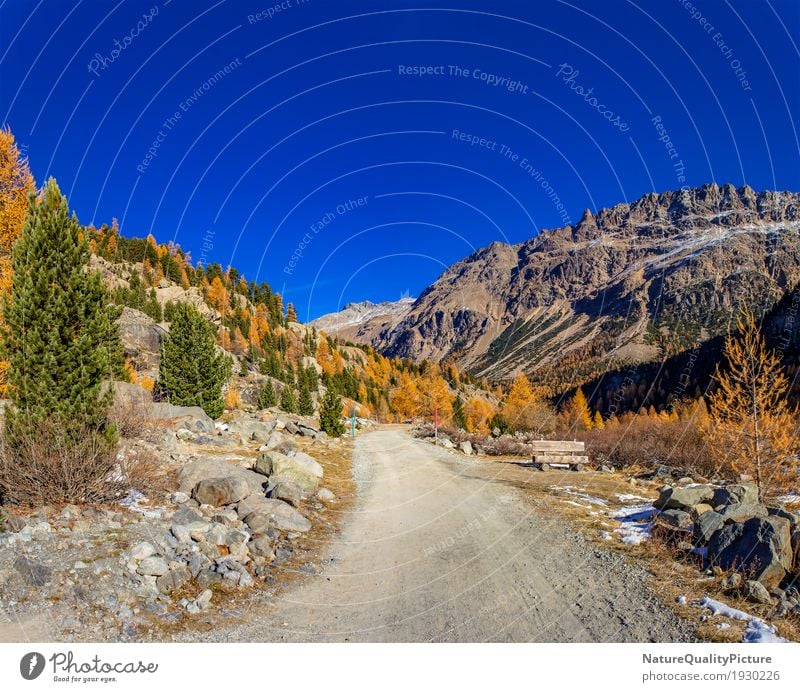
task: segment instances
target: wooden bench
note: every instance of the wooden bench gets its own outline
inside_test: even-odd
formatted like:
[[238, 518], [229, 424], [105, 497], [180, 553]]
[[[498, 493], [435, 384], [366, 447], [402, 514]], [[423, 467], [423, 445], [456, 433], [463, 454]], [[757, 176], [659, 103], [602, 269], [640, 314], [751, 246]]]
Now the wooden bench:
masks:
[[581, 441], [564, 441], [541, 440], [532, 442], [533, 452], [533, 467], [543, 471], [551, 470], [554, 466], [565, 466], [574, 471], [583, 471], [584, 465], [588, 464], [588, 457], [585, 453], [585, 444]]

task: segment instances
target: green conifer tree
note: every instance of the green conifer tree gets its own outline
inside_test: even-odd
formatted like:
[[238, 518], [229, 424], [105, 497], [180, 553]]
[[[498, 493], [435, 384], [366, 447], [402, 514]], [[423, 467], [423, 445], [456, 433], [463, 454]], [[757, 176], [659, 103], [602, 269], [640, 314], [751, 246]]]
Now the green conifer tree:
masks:
[[290, 385], [285, 385], [281, 391], [280, 404], [279, 403], [281, 409], [288, 413], [297, 413], [297, 401], [292, 388]]
[[230, 357], [216, 349], [213, 327], [198, 311], [195, 307], [186, 303], [177, 303], [172, 311], [170, 332], [162, 347], [158, 386], [172, 404], [187, 406], [201, 406], [212, 419], [220, 416], [226, 408], [221, 389], [231, 376], [232, 365]]
[[304, 383], [299, 392], [298, 411], [301, 415], [310, 416], [314, 414], [314, 404], [313, 399], [309, 390], [305, 383]]
[[121, 310], [112, 305], [100, 274], [88, 271], [89, 251], [87, 239], [75, 216], [70, 217], [68, 203], [52, 177], [45, 185], [40, 198], [30, 197], [22, 233], [13, 250], [13, 275], [11, 295], [3, 300], [4, 326], [2, 330], [3, 352], [9, 362], [8, 385], [12, 406], [6, 409], [5, 423], [8, 441], [13, 445], [27, 435], [36, 434], [46, 421], [48, 429], [80, 435], [102, 433], [111, 442], [116, 435], [115, 429], [107, 424], [107, 414], [114, 392], [103, 383], [121, 374], [123, 366], [122, 350], [116, 322]]
[[453, 404], [453, 420], [456, 426], [460, 429], [466, 429], [466, 417], [463, 405], [463, 401], [459, 392]]
[[320, 429], [333, 437], [339, 437], [344, 433], [345, 429], [342, 419], [342, 402], [340, 396], [333, 387], [329, 386], [320, 406], [319, 416], [320, 420]]
[[260, 388], [258, 396], [258, 402], [259, 408], [264, 409], [272, 407], [277, 405], [277, 397], [273, 383], [271, 381], [266, 383]]

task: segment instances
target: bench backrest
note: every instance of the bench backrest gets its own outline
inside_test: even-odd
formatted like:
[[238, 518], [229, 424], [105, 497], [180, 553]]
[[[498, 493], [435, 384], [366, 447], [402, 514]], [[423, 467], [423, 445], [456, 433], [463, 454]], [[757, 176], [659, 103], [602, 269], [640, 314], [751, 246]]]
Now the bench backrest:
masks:
[[529, 443], [534, 453], [561, 453], [565, 454], [572, 453], [583, 453], [585, 450], [585, 445], [583, 441], [566, 441], [540, 440]]

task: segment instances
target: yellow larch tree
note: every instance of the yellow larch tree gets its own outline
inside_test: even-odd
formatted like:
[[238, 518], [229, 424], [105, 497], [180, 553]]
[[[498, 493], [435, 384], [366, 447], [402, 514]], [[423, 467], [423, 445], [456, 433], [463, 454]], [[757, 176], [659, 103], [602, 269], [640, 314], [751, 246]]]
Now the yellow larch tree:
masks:
[[523, 430], [535, 431], [542, 434], [551, 432], [554, 424], [554, 417], [552, 409], [534, 390], [529, 380], [524, 373], [518, 373], [508, 393], [504, 398], [501, 411], [510, 429], [514, 431]]
[[407, 373], [402, 373], [399, 378], [398, 384], [391, 393], [391, 403], [395, 412], [400, 419], [406, 419], [413, 418], [419, 415], [421, 407], [420, 394], [416, 381]]
[[494, 414], [494, 409], [490, 403], [484, 399], [479, 397], [472, 397], [467, 402], [464, 407], [466, 419], [466, 430], [469, 432], [474, 432], [478, 434], [487, 434], [489, 431], [488, 422]]
[[721, 472], [731, 477], [737, 474], [746, 474], [755, 478], [761, 500], [773, 496], [796, 483], [798, 468], [798, 448], [796, 410], [788, 404], [787, 399], [790, 383], [783, 369], [780, 356], [768, 348], [752, 312], [744, 310], [737, 319], [737, 334], [728, 336], [724, 345], [725, 369], [718, 367], [714, 378], [718, 387], [710, 396], [710, 414], [704, 426], [709, 451]]

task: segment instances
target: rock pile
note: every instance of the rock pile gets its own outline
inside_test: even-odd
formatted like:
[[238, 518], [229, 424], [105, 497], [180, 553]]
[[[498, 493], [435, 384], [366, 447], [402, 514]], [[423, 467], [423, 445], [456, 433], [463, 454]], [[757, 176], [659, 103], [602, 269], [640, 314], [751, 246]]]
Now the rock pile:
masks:
[[751, 600], [761, 603], [777, 602], [780, 609], [800, 608], [800, 593], [797, 586], [800, 581], [800, 516], [781, 507], [760, 503], [756, 486], [750, 482], [730, 485], [690, 484], [679, 486], [664, 486], [653, 506], [659, 511], [656, 517], [657, 525], [670, 539], [704, 557], [712, 568], [730, 573], [727, 580], [729, 588], [741, 590]]

